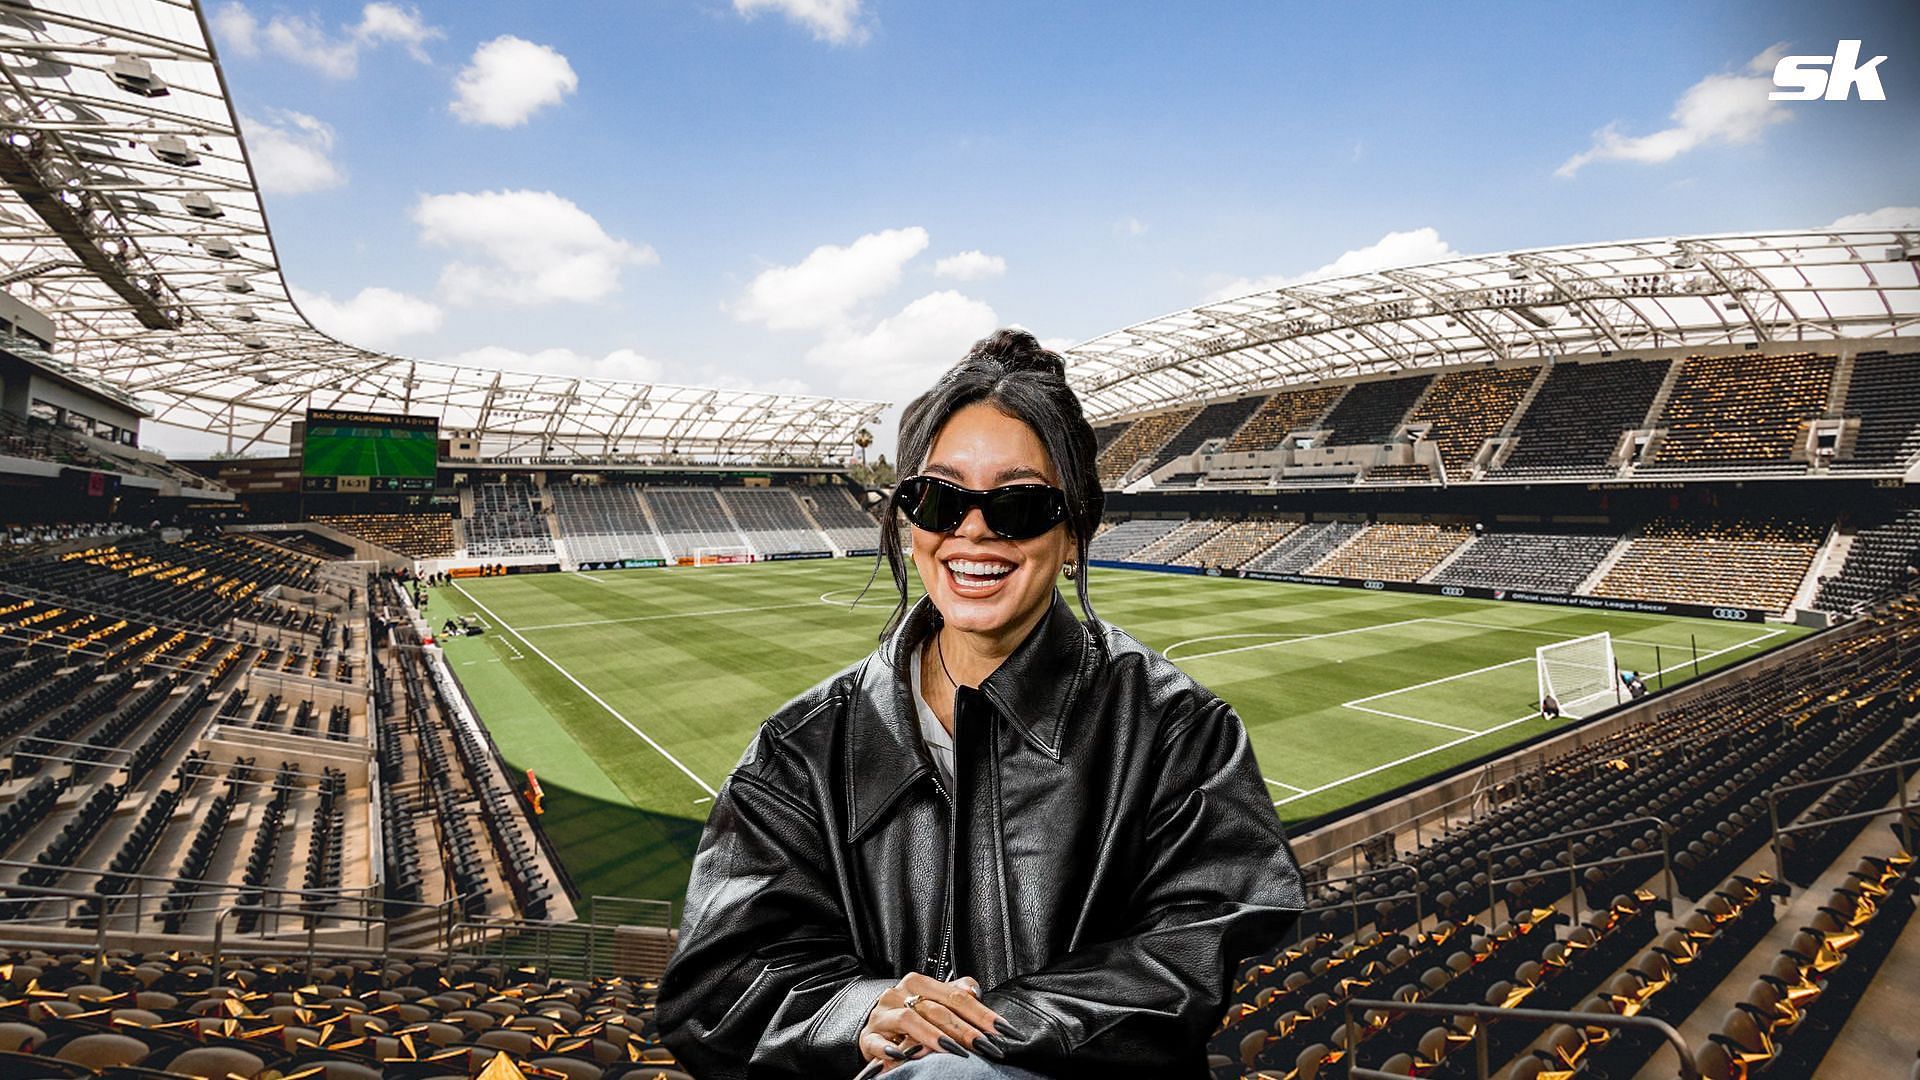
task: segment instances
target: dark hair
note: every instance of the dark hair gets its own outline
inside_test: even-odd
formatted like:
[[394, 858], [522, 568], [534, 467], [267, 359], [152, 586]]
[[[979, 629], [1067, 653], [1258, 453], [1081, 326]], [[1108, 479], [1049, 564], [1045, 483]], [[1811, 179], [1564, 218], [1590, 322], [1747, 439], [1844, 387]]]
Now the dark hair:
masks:
[[[1061, 481], [1068, 509], [1066, 523], [1074, 535], [1078, 568], [1074, 581], [1079, 606], [1089, 621], [1095, 618], [1088, 596], [1088, 544], [1101, 519], [1104, 497], [1096, 465], [1096, 440], [1076, 395], [1066, 383], [1064, 358], [1042, 346], [1031, 333], [1005, 328], [975, 343], [962, 361], [948, 370], [932, 388], [908, 404], [900, 422], [896, 462], [904, 477], [921, 468], [939, 431], [956, 411], [982, 401], [1025, 423], [1039, 439]], [[881, 635], [883, 641], [899, 627], [908, 609], [908, 582], [899, 542], [899, 512], [890, 504], [881, 524], [880, 549], [889, 566], [899, 600]]]

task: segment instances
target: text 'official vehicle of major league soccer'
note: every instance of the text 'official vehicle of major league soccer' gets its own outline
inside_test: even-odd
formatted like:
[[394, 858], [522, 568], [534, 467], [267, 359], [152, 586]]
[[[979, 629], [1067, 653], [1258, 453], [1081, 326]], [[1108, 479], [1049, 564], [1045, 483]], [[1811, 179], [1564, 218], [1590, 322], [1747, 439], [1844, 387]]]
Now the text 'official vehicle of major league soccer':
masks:
[[1859, 100], [1883, 102], [1886, 98], [1877, 67], [1888, 58], [1884, 55], [1875, 56], [1864, 64], [1860, 64], [1861, 40], [1844, 39], [1837, 42], [1833, 55], [1790, 55], [1780, 58], [1774, 70], [1773, 82], [1777, 86], [1799, 88], [1769, 92], [1769, 100], [1813, 100], [1844, 101], [1857, 89]]

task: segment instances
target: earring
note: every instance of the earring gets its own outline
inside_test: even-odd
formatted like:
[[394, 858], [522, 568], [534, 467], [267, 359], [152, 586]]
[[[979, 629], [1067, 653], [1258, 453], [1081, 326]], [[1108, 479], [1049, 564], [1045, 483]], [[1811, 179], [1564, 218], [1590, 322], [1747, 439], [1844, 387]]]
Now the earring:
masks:
[[1065, 577], [1071, 581], [1077, 579], [1078, 569], [1078, 562], [1069, 560], [1063, 564], [1062, 571]]

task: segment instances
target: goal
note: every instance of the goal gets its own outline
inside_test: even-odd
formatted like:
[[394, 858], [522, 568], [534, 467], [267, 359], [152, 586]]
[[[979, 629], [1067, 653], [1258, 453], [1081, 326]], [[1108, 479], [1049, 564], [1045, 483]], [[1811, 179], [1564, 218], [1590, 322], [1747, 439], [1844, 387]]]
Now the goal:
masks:
[[1621, 702], [1623, 694], [1609, 632], [1600, 633], [1538, 647], [1536, 653], [1539, 692], [1536, 707], [1550, 695], [1558, 702], [1563, 716], [1582, 718]]
[[751, 548], [736, 546], [729, 547], [700, 547], [694, 551], [693, 566], [707, 566], [742, 563], [749, 563], [756, 560]]

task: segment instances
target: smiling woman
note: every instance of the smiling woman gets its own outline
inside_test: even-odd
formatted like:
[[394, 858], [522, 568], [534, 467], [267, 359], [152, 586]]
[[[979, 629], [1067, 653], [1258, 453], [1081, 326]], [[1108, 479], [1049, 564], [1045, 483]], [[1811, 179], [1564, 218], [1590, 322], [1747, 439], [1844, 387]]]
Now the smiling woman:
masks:
[[[1094, 438], [1056, 356], [1023, 331], [1002, 331], [983, 341], [904, 413], [898, 460], [917, 469], [896, 491], [892, 508], [913, 525], [911, 560], [927, 594], [911, 606], [900, 546], [882, 541], [900, 599], [876, 652], [797, 698], [767, 721], [716, 798], [694, 865], [677, 951], [661, 983], [659, 1018], [665, 1041], [702, 1077], [863, 1075], [1021, 1077], [1048, 1076], [1207, 1077], [1205, 1039], [1219, 1024], [1236, 962], [1277, 944], [1303, 905], [1300, 878], [1236, 712], [1157, 653], [1093, 617], [1083, 565], [1103, 501], [1094, 466]], [[1055, 586], [1063, 570], [1071, 575], [1086, 622], [1076, 618]]]

